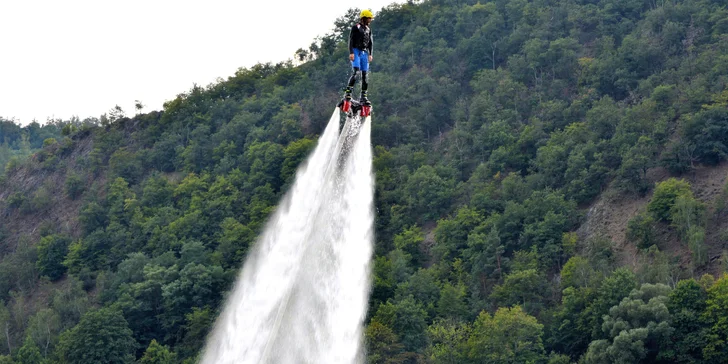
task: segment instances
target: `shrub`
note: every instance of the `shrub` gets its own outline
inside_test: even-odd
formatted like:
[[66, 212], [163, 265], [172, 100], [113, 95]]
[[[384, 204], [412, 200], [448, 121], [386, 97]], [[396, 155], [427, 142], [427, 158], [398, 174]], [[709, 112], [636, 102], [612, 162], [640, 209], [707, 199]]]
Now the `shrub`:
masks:
[[64, 125], [64, 126], [61, 131], [61, 135], [66, 136], [70, 135], [74, 133], [79, 129], [71, 123]]
[[52, 200], [51, 195], [45, 187], [41, 187], [34, 193], [32, 198], [31, 203], [32, 210], [36, 212], [40, 212], [45, 210], [50, 207]]
[[670, 218], [672, 226], [676, 228], [684, 239], [687, 237], [687, 232], [694, 227], [703, 226], [706, 207], [702, 202], [695, 199], [691, 192], [677, 196], [670, 210]]
[[651, 200], [648, 204], [647, 209], [657, 221], [671, 221], [671, 216], [670, 211], [674, 204], [677, 197], [684, 194], [688, 194], [692, 196], [690, 185], [686, 180], [671, 178], [657, 184]]
[[57, 140], [54, 138], [48, 138], [43, 141], [43, 145], [44, 149], [46, 147], [57, 143]]
[[143, 172], [139, 161], [136, 154], [125, 149], [120, 149], [111, 155], [109, 162], [109, 170], [112, 176], [117, 177], [122, 177], [131, 184], [137, 183]]
[[84, 192], [85, 188], [84, 182], [82, 178], [77, 173], [70, 172], [67, 176], [65, 183], [65, 191], [69, 198], [74, 200]]
[[7, 163], [5, 167], [5, 173], [9, 175], [17, 169], [20, 165], [20, 159], [17, 157], [12, 157]]
[[700, 162], [713, 165], [718, 163], [728, 157], [728, 110], [724, 107], [715, 107], [699, 112], [692, 117], [687, 119], [682, 125], [682, 132], [684, 136], [695, 148], [694, 154]]
[[37, 245], [38, 255], [38, 259], [36, 264], [42, 275], [45, 275], [53, 281], [60, 279], [66, 271], [66, 267], [62, 263], [68, 251], [68, 246], [72, 240], [66, 236], [58, 235], [50, 235], [42, 238]]
[[19, 192], [15, 192], [8, 197], [7, 201], [8, 207], [15, 209], [22, 209], [26, 206], [28, 202], [27, 199], [23, 193]]
[[645, 249], [654, 244], [654, 221], [653, 217], [645, 213], [640, 213], [629, 220], [627, 228], [627, 238], [632, 241], [635, 242], [640, 249]]
[[61, 155], [66, 155], [70, 154], [73, 150], [75, 143], [71, 138], [65, 137], [58, 150], [58, 154]]

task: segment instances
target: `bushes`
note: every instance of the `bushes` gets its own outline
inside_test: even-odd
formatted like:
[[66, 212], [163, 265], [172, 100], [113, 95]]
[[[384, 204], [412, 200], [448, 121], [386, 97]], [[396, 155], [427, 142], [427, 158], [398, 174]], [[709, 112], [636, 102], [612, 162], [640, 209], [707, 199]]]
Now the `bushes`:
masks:
[[48, 189], [44, 187], [39, 187], [35, 192], [32, 197], [30, 206], [32, 212], [42, 212], [48, 209], [52, 202], [52, 198], [51, 194]]
[[681, 124], [681, 140], [670, 143], [667, 147], [661, 162], [671, 173], [683, 173], [689, 171], [693, 166], [695, 162], [714, 165], [728, 158], [728, 110], [723, 106], [719, 107], [709, 106], [707, 109], [691, 115], [686, 116]]
[[684, 180], [678, 180], [674, 178], [669, 179], [657, 184], [652, 198], [648, 204], [647, 209], [657, 221], [672, 221], [670, 211], [675, 202], [676, 198], [681, 195], [688, 194], [692, 197], [692, 193], [688, 182]]
[[5, 172], [6, 174], [10, 174], [16, 170], [20, 165], [20, 159], [17, 157], [11, 157], [5, 166]]
[[728, 110], [724, 107], [714, 107], [697, 113], [683, 124], [683, 135], [687, 142], [695, 146], [695, 157], [701, 162], [713, 165], [718, 163], [728, 157]]
[[7, 198], [7, 204], [9, 208], [14, 209], [18, 209], [22, 210], [28, 204], [27, 199], [23, 193], [19, 192], [16, 192], [12, 194]]
[[35, 212], [41, 212], [47, 209], [52, 202], [51, 193], [44, 187], [39, 187], [29, 198], [27, 192], [16, 192], [10, 195], [7, 200], [7, 204], [9, 208], [17, 210], [25, 214]]
[[109, 160], [109, 167], [110, 175], [114, 177], [122, 177], [131, 184], [138, 182], [143, 173], [141, 162], [136, 154], [123, 148], [112, 154]]
[[58, 235], [48, 235], [50, 236], [43, 237], [37, 245], [38, 255], [37, 266], [41, 274], [47, 276], [54, 281], [62, 277], [66, 270], [66, 268], [62, 263], [68, 251], [68, 246], [72, 240], [66, 236]]
[[57, 143], [57, 140], [54, 138], [48, 138], [43, 141], [43, 148], [50, 146]]
[[645, 249], [654, 244], [654, 225], [655, 221], [651, 215], [645, 213], [641, 213], [629, 220], [627, 228], [627, 238], [632, 241], [635, 242], [640, 249]]
[[681, 239], [688, 247], [692, 256], [692, 262], [696, 267], [707, 263], [707, 253], [705, 245], [705, 204], [695, 199], [687, 181], [671, 178], [656, 185], [654, 194], [647, 207], [652, 216], [639, 215], [630, 221], [628, 227], [628, 239], [637, 240], [639, 248], [645, 248], [651, 245], [650, 240], [652, 223], [649, 219], [653, 218], [658, 221], [670, 222], [680, 235]]
[[66, 176], [65, 187], [65, 192], [70, 199], [74, 200], [78, 197], [84, 192], [85, 188], [84, 182], [80, 175], [75, 173], [71, 172]]

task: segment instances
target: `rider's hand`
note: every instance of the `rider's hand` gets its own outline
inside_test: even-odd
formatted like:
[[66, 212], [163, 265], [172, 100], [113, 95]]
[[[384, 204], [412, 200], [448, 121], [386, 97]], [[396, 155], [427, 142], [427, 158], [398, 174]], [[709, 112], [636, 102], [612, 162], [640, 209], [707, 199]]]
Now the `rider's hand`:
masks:
[[371, 55], [368, 56], [368, 61], [371, 62], [372, 62], [373, 56]]
[[354, 61], [354, 55], [353, 53], [349, 55], [349, 57], [350, 61]]

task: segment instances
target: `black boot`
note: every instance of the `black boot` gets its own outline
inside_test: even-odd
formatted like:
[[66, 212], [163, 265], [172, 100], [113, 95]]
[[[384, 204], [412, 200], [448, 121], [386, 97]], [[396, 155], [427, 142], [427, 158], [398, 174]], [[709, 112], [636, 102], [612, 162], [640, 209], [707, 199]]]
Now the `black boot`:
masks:
[[367, 91], [362, 91], [361, 94], [360, 99], [360, 103], [363, 105], [371, 105], [371, 102], [368, 100], [367, 95]]
[[344, 90], [345, 93], [344, 98], [347, 100], [351, 100], [352, 87], [346, 87]]

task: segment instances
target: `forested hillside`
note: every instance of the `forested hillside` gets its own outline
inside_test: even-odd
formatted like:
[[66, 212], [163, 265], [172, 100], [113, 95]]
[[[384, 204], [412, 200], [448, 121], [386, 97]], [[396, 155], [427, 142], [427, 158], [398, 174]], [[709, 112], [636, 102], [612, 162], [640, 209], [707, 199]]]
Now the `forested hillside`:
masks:
[[[35, 121], [24, 127], [19, 126], [12, 120], [7, 120], [0, 117], [0, 166], [7, 166], [12, 160], [11, 169], [24, 158], [43, 147], [46, 139], [50, 143], [59, 138], [63, 132], [62, 127], [69, 123], [58, 120], [41, 125]], [[0, 175], [4, 174], [4, 170], [0, 169]], [[71, 130], [65, 130], [67, 134]]]
[[[376, 41], [369, 96], [374, 104], [372, 131], [376, 177], [376, 240], [371, 298], [365, 338], [369, 363], [728, 363], [728, 225], [728, 184], [723, 176], [715, 194], [706, 194], [691, 185], [699, 171], [723, 167], [728, 154], [728, 8], [721, 0], [431, 0], [390, 6], [377, 12], [372, 27]], [[345, 37], [358, 11], [353, 10], [334, 22], [334, 30], [297, 52], [295, 60], [274, 65], [263, 63], [205, 87], [196, 86], [167, 103], [162, 111], [126, 117], [119, 110], [94, 122], [65, 121], [58, 127], [65, 131], [29, 158], [8, 164], [0, 186], [0, 363], [193, 363], [247, 252], [333, 111], [349, 73]], [[612, 200], [644, 200], [621, 233], [635, 254], [630, 265], [621, 259], [613, 238], [583, 228], [601, 223], [592, 212], [597, 200], [608, 210]]]

